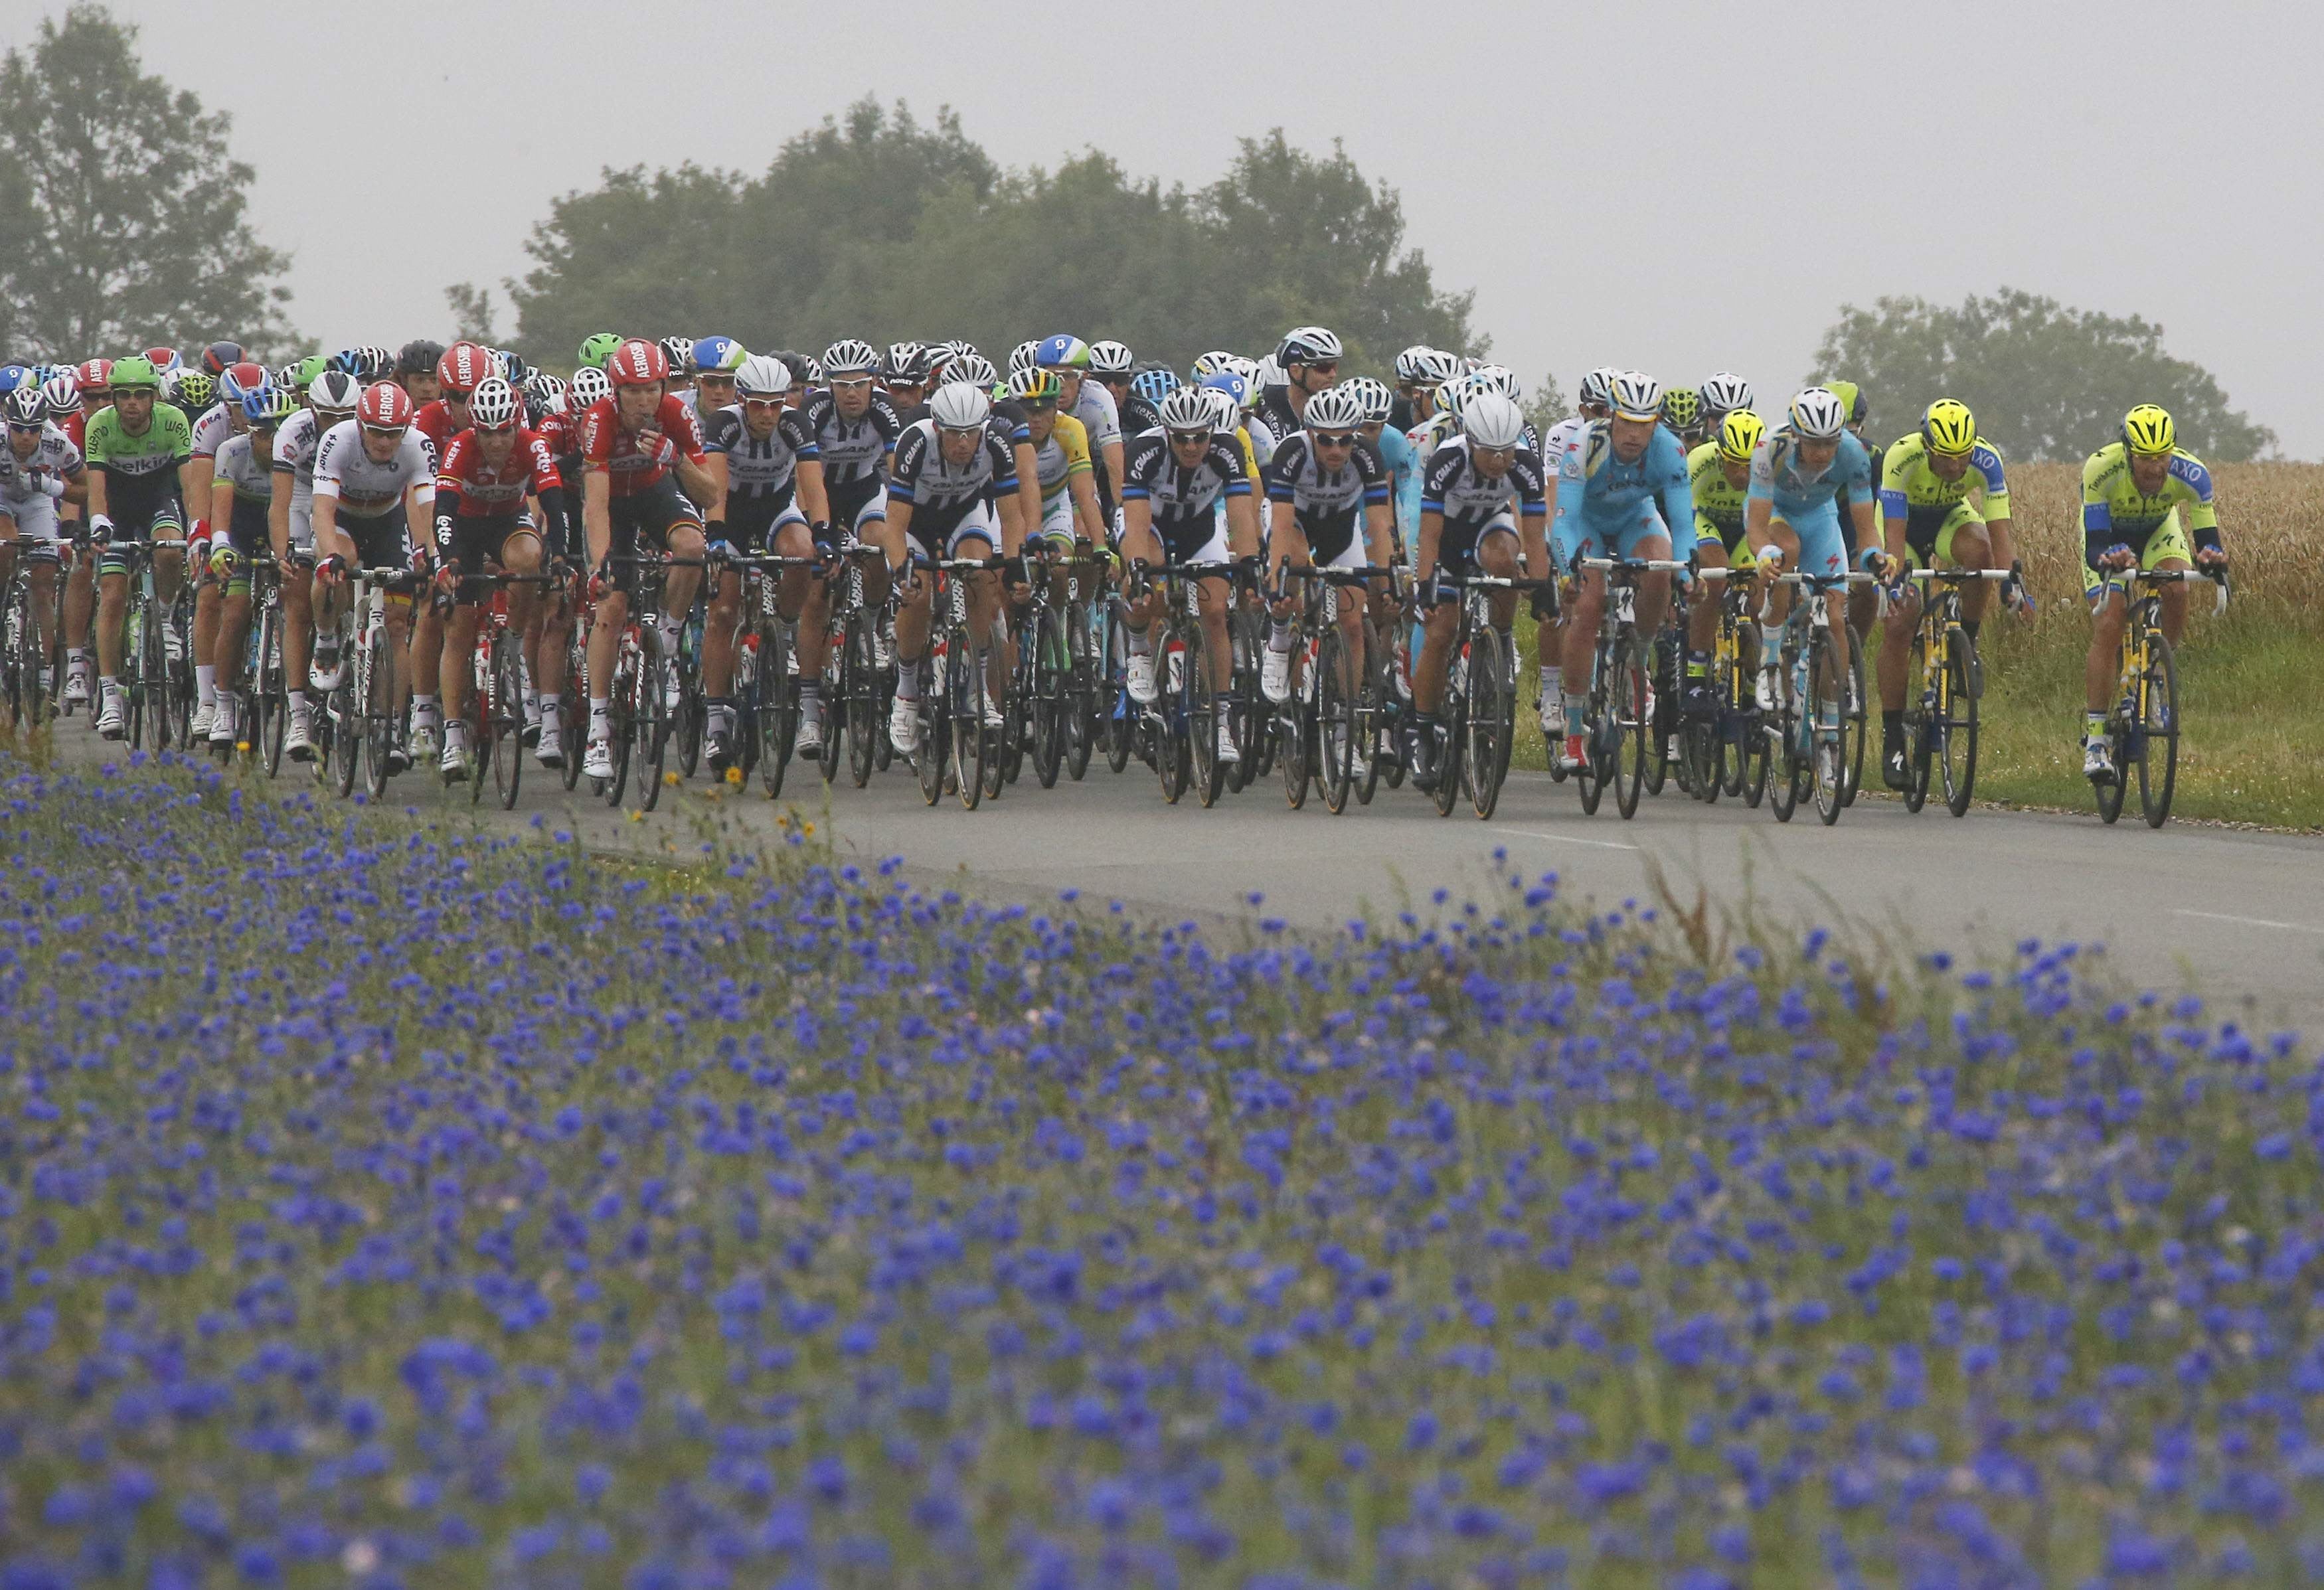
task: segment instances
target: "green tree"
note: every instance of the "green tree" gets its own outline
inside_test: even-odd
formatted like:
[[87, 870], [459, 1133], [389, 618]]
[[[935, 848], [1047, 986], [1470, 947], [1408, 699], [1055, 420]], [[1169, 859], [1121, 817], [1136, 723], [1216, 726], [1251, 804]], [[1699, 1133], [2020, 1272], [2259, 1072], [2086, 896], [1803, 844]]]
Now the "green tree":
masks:
[[2159, 403], [2172, 411], [2183, 446], [2215, 462], [2250, 460], [2274, 446], [2274, 433], [2230, 406], [2216, 379], [2200, 366], [2164, 353], [2161, 325], [2064, 307], [2056, 300], [2006, 287], [1990, 298], [1969, 297], [1958, 307], [1937, 306], [1917, 298], [1881, 298], [1871, 310], [1846, 305], [1824, 335], [1810, 380], [1847, 379], [1861, 383], [1875, 411], [1875, 433], [1886, 437], [1909, 429], [1926, 403], [1947, 395], [1970, 405], [1983, 432], [2015, 458], [2077, 461], [2114, 437], [2125, 411], [2141, 402]]
[[227, 154], [228, 115], [205, 112], [198, 98], [141, 70], [134, 28], [85, 3], [42, 24], [30, 51], [11, 50], [0, 65], [0, 345], [11, 357], [53, 360], [112, 354], [156, 343], [194, 343], [227, 335], [269, 354], [294, 341], [284, 318], [286, 256], [260, 244], [246, 218], [246, 192], [254, 170]]

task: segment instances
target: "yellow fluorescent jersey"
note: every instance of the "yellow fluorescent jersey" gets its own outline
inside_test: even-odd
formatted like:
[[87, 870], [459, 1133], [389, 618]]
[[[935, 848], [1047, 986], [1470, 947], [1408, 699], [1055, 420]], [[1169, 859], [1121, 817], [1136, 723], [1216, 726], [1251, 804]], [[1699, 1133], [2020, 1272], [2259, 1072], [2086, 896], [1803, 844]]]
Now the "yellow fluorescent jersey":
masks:
[[1061, 412], [1047, 440], [1035, 448], [1039, 490], [1045, 502], [1053, 501], [1066, 491], [1071, 475], [1093, 472], [1086, 428], [1077, 418]]
[[1731, 555], [1742, 541], [1748, 486], [1748, 473], [1744, 486], [1729, 485], [1717, 441], [1702, 442], [1690, 452], [1686, 460], [1698, 538], [1717, 538]]
[[1999, 449], [1980, 437], [1972, 446], [1967, 466], [1957, 480], [1945, 481], [1933, 473], [1925, 439], [1916, 431], [1899, 439], [1883, 454], [1878, 497], [1884, 517], [1914, 519], [1932, 515], [1941, 520], [1964, 501], [1974, 503], [1981, 518], [1987, 520], [2011, 517], [2005, 460]]
[[2116, 543], [2142, 552], [2159, 532], [2182, 519], [2175, 528], [2190, 536], [2194, 549], [2220, 547], [2212, 480], [2204, 463], [2183, 449], [2174, 449], [2161, 489], [2151, 496], [2137, 489], [2126, 445], [2118, 441], [2089, 456], [2083, 473], [2082, 509], [2086, 563], [2094, 568], [2097, 558]]
[[1236, 433], [1243, 453], [1245, 467], [1254, 483], [1264, 478], [1261, 473], [1256, 451], [1247, 425], [1238, 427]]

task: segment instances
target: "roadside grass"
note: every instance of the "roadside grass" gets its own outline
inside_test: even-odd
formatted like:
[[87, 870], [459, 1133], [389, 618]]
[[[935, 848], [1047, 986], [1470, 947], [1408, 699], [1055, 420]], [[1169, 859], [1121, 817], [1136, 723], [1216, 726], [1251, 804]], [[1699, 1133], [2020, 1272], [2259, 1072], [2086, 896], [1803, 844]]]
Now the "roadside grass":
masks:
[[659, 865], [272, 793], [169, 758], [68, 773], [0, 763], [0, 1585], [344, 1585], [354, 1590], [597, 1585], [1382, 1586], [2312, 1583], [2324, 1488], [2324, 1357], [2311, 1319], [2324, 1230], [2324, 1073], [2296, 1040], [2209, 1024], [2199, 1001], [2124, 990], [2074, 945], [2031, 946], [1975, 968], [1860, 930], [1798, 929], [1681, 899], [1594, 914], [1527, 876], [1320, 941], [1265, 923], [1213, 936], [1077, 905], [997, 906], [835, 862], [804, 833]]

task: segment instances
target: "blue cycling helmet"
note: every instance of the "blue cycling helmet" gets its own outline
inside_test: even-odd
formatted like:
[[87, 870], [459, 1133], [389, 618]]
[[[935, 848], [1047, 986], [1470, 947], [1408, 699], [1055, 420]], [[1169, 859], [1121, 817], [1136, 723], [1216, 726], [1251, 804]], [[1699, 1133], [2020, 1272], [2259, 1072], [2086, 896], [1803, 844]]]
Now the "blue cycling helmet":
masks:
[[1057, 334], [1042, 339], [1034, 347], [1034, 363], [1041, 368], [1087, 370], [1090, 363], [1090, 345], [1078, 337], [1066, 334]]
[[1202, 378], [1198, 384], [1202, 388], [1225, 391], [1231, 394], [1240, 408], [1247, 401], [1250, 385], [1240, 374], [1231, 372], [1222, 371]]
[[692, 363], [696, 373], [731, 374], [739, 370], [749, 353], [735, 339], [721, 335], [710, 335], [696, 340], [692, 348]]
[[1178, 390], [1183, 383], [1174, 371], [1165, 368], [1157, 368], [1139, 372], [1131, 381], [1132, 392], [1158, 408], [1172, 391]]
[[19, 364], [10, 364], [0, 368], [0, 397], [23, 387], [33, 384], [32, 378], [33, 372], [25, 366]]
[[247, 419], [254, 425], [277, 425], [299, 410], [300, 405], [296, 393], [270, 381], [248, 391], [242, 400], [242, 409]]

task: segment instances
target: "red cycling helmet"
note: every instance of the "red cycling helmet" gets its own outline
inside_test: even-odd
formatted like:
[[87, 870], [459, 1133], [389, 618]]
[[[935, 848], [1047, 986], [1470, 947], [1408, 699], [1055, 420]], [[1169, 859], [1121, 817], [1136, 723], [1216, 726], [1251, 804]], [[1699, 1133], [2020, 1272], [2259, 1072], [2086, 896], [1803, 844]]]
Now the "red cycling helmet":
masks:
[[143, 356], [151, 362], [158, 372], [166, 373], [171, 370], [182, 367], [182, 360], [177, 350], [166, 345], [158, 345], [143, 350]]
[[411, 401], [401, 386], [392, 381], [382, 381], [366, 388], [357, 404], [356, 418], [366, 428], [401, 433], [410, 426], [413, 412]]
[[109, 391], [112, 361], [102, 358], [91, 358], [77, 367], [76, 375], [81, 390], [85, 391]]
[[632, 338], [623, 343], [606, 363], [606, 373], [615, 388], [645, 385], [666, 381], [669, 375], [669, 363], [666, 354], [658, 345], [647, 339]]
[[467, 397], [481, 381], [498, 372], [486, 349], [473, 341], [463, 340], [447, 348], [437, 363], [437, 374], [447, 396]]

